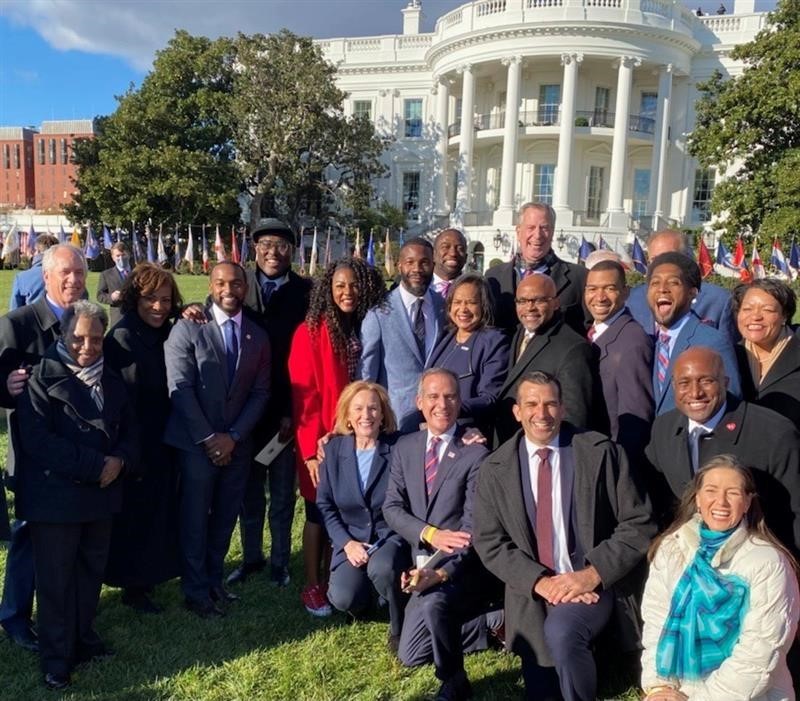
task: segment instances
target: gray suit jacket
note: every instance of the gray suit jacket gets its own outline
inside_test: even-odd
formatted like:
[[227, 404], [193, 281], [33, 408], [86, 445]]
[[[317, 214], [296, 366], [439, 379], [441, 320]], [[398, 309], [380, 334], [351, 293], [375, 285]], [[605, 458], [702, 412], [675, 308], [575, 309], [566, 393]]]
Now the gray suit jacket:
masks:
[[235, 431], [242, 437], [236, 448], [237, 453], [249, 450], [251, 431], [261, 416], [269, 396], [270, 376], [270, 346], [266, 332], [244, 314], [242, 321], [239, 360], [232, 384], [228, 384], [224, 342], [220, 328], [207, 308], [208, 323], [203, 325], [181, 319], [175, 324], [165, 345], [165, 357], [168, 387], [172, 408], [164, 439], [166, 443], [179, 449], [203, 454], [202, 441], [213, 433]]
[[[418, 429], [417, 410], [415, 400], [419, 378], [426, 366], [427, 357], [422, 357], [411, 327], [411, 323], [402, 301], [400, 289], [396, 288], [386, 298], [384, 302], [370, 310], [362, 323], [361, 332], [362, 352], [361, 379], [377, 382], [387, 389], [391, 405], [397, 417], [400, 431], [406, 432]], [[440, 296], [429, 289], [427, 294], [434, 307], [435, 337], [430, 345], [430, 356], [444, 327], [444, 303]]]
[[[577, 537], [585, 553], [585, 561], [598, 569], [604, 590], [613, 589], [622, 647], [635, 647], [639, 635], [638, 596], [642, 581], [636, 569], [642, 564], [651, 539], [656, 533], [649, 500], [642, 485], [634, 481], [625, 452], [603, 435], [595, 432], [577, 432], [568, 424], [562, 424], [560, 439], [561, 445], [571, 445], [575, 471], [572, 508]], [[536, 536], [526, 503], [533, 496], [525, 493], [518, 450], [521, 431], [488, 457], [482, 464], [475, 497], [473, 545], [486, 568], [505, 583], [506, 638], [513, 652], [534, 654], [539, 664], [549, 667], [553, 664], [544, 639], [543, 627], [546, 616], [546, 603], [531, 591], [537, 579], [550, 573], [538, 560]]]

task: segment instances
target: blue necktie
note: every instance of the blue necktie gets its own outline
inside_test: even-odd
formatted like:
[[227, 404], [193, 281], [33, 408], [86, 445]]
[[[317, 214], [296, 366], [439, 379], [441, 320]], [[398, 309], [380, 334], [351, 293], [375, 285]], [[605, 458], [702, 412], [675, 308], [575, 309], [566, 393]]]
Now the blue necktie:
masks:
[[229, 385], [232, 384], [236, 369], [239, 351], [239, 346], [236, 331], [236, 324], [231, 318], [223, 324], [225, 328], [226, 356]]
[[262, 300], [265, 307], [268, 304], [272, 294], [275, 290], [278, 284], [272, 281], [267, 280], [261, 283]]

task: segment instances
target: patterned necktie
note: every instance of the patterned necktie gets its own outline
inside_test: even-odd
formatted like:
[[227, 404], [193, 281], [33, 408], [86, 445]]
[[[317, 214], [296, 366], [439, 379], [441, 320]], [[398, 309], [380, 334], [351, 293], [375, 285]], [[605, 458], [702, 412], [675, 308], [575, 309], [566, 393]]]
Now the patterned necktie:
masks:
[[550, 448], [543, 448], [535, 451], [540, 460], [538, 471], [535, 533], [537, 544], [539, 563], [555, 571], [553, 540], [553, 514], [552, 491], [552, 468], [549, 457], [551, 452]]
[[276, 282], [266, 280], [261, 283], [261, 289], [263, 305], [266, 306], [269, 302], [272, 295], [277, 286]]
[[446, 299], [449, 290], [452, 285], [452, 281], [445, 281], [440, 282], [439, 292], [443, 299]]
[[656, 351], [657, 359], [657, 378], [659, 387], [659, 391], [663, 390], [665, 383], [670, 360], [670, 335], [666, 332], [661, 331], [659, 334]]
[[236, 369], [239, 351], [239, 346], [236, 331], [236, 324], [231, 318], [225, 322], [226, 358], [229, 385], [232, 384]]
[[425, 358], [425, 324], [424, 315], [422, 311], [423, 299], [419, 298], [412, 304], [412, 312], [413, 332], [422, 357]]
[[426, 452], [424, 472], [426, 485], [426, 492], [428, 497], [430, 497], [437, 472], [439, 460], [438, 453], [438, 446], [442, 439], [438, 436], [433, 436], [430, 441], [430, 444]]
[[516, 358], [517, 362], [521, 358], [534, 335], [524, 334], [522, 339], [520, 343]]

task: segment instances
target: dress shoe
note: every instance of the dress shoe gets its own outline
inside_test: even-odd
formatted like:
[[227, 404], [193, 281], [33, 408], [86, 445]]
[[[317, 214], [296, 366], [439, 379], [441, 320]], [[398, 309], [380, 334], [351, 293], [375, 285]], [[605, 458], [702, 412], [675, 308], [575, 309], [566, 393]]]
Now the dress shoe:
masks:
[[157, 614], [162, 612], [163, 608], [153, 602], [143, 590], [139, 589], [124, 589], [122, 595], [122, 603], [139, 613], [148, 614]]
[[93, 645], [80, 647], [76, 659], [77, 664], [83, 664], [102, 661], [113, 657], [116, 653], [114, 649], [101, 642], [99, 642]]
[[6, 630], [6, 634], [10, 641], [21, 648], [34, 653], [39, 653], [39, 646], [37, 638], [34, 632], [28, 627], [18, 629]]
[[61, 675], [53, 673], [46, 673], [44, 677], [44, 682], [47, 688], [54, 691], [62, 690], [66, 688], [71, 684], [69, 675]]
[[435, 701], [465, 701], [472, 697], [472, 689], [465, 672], [462, 671], [443, 682], [435, 698]]
[[232, 571], [226, 580], [226, 584], [232, 585], [242, 583], [251, 575], [263, 571], [266, 566], [266, 562], [263, 560], [253, 563], [244, 563]]
[[287, 567], [283, 566], [271, 566], [271, 571], [270, 580], [275, 586], [282, 587], [286, 587], [290, 582], [290, 575]]
[[225, 617], [225, 611], [210, 600], [201, 600], [186, 598], [184, 604], [186, 609], [198, 616], [205, 619], [216, 617]]
[[241, 597], [228, 591], [224, 587], [218, 586], [220, 587], [212, 587], [209, 592], [212, 602], [219, 604], [225, 604], [237, 601], [239, 601]]
[[387, 647], [392, 655], [395, 657], [399, 656], [400, 634], [393, 634], [390, 632], [387, 636]]

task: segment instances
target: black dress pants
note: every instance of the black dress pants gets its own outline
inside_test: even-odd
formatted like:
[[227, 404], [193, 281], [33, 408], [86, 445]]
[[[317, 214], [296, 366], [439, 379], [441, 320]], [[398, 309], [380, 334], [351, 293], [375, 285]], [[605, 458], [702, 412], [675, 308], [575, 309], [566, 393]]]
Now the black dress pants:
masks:
[[93, 522], [59, 524], [35, 522], [29, 524], [32, 538], [36, 581], [37, 617], [41, 667], [44, 672], [64, 676], [70, 675], [77, 658], [83, 653], [102, 644], [93, 627], [109, 548], [112, 522], [110, 518]]

